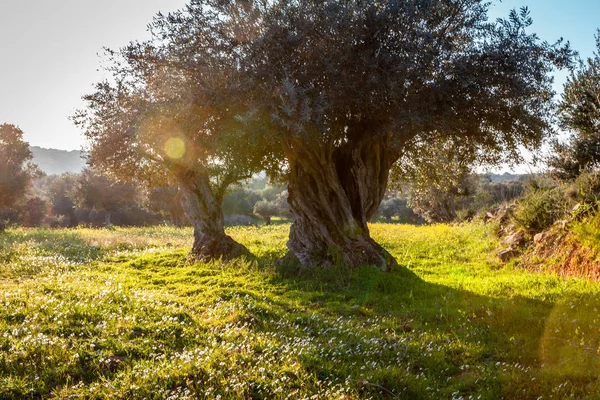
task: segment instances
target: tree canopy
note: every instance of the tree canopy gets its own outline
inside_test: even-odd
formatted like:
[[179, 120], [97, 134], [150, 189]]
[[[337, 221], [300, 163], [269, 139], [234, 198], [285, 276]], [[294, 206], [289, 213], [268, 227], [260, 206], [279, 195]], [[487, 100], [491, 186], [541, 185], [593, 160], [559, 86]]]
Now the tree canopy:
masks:
[[440, 141], [452, 140], [466, 155], [492, 164], [503, 158], [519, 159], [519, 145], [534, 149], [550, 133], [552, 102], [552, 69], [569, 65], [571, 54], [568, 46], [543, 42], [527, 30], [532, 22], [527, 9], [512, 12], [506, 20], [487, 22], [487, 1], [316, 1], [278, 2], [270, 6], [246, 6], [260, 13], [261, 26], [245, 45], [247, 55], [241, 67], [251, 79], [258, 106], [279, 129], [270, 130], [283, 148], [289, 170], [289, 203], [295, 218], [288, 244], [290, 255], [305, 265], [344, 262], [351, 265], [372, 264], [385, 268], [392, 262], [384, 250], [370, 239], [366, 223], [376, 211], [384, 195], [392, 165], [419, 156]]
[[559, 116], [562, 127], [572, 132], [572, 136], [567, 143], [555, 142], [553, 147], [554, 151], [549, 160], [549, 165], [554, 175], [561, 179], [570, 180], [575, 178], [582, 172], [597, 169], [600, 164], [600, 30], [596, 36], [597, 50], [593, 58], [589, 58], [586, 62], [581, 61], [577, 70], [573, 71], [566, 83], [559, 107]]
[[152, 39], [142, 43], [132, 43], [119, 51], [107, 50], [109, 70], [113, 80], [97, 83], [95, 93], [84, 97], [88, 107], [74, 115], [75, 123], [82, 127], [89, 142], [89, 164], [122, 180], [142, 182], [154, 187], [174, 183], [179, 187], [179, 198], [186, 215], [194, 227], [195, 239], [193, 253], [200, 258], [230, 257], [247, 251], [223, 232], [222, 200], [229, 186], [261, 170], [263, 155], [239, 115], [244, 113], [235, 46], [222, 40], [218, 23], [208, 28], [197, 27], [207, 33], [206, 44], [195, 40], [196, 31], [167, 32], [163, 25], [181, 20], [184, 14], [179, 12], [168, 17], [159, 15], [152, 25]]
[[[489, 3], [483, 0], [307, 0], [266, 2], [262, 0], [192, 0], [184, 10], [168, 15], [159, 14], [151, 25], [152, 41], [135, 43], [112, 55], [115, 84], [101, 83], [96, 94], [87, 97], [89, 108], [79, 118], [91, 143], [91, 162], [117, 171], [168, 171], [178, 179], [188, 211], [198, 222], [196, 232], [222, 232], [222, 212], [201, 210], [208, 202], [219, 203], [225, 186], [258, 167], [288, 180], [288, 202], [294, 217], [286, 259], [305, 266], [344, 263], [351, 266], [370, 264], [384, 269], [395, 263], [392, 257], [370, 237], [367, 222], [375, 214], [385, 194], [392, 165], [418, 158], [438, 143], [450, 142], [468, 157], [493, 164], [504, 158], [519, 159], [519, 145], [534, 149], [550, 133], [553, 90], [551, 71], [569, 65], [572, 53], [567, 45], [546, 43], [528, 31], [532, 22], [527, 9], [511, 12], [507, 19], [490, 22], [487, 18]], [[227, 246], [217, 246], [222, 256], [232, 249]]]
[[40, 173], [36, 166], [31, 161], [33, 156], [29, 148], [29, 144], [23, 139], [23, 131], [14, 125], [8, 124], [0, 124], [0, 210], [11, 207], [24, 196], [26, 190], [32, 179]]

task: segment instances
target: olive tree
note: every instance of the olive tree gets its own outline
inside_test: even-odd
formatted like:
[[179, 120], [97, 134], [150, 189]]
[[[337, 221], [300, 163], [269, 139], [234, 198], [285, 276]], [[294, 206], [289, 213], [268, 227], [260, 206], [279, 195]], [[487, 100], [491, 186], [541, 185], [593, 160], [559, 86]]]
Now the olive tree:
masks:
[[600, 30], [596, 37], [597, 43], [597, 51], [593, 58], [589, 58], [586, 62], [580, 62], [579, 68], [572, 72], [565, 85], [561, 101], [559, 105], [559, 116], [562, 127], [572, 132], [572, 135], [567, 143], [555, 142], [553, 148], [554, 152], [549, 159], [549, 164], [554, 175], [560, 179], [567, 180], [575, 179], [581, 172], [597, 170], [600, 165]]
[[[287, 177], [290, 208], [294, 216], [288, 243], [288, 259], [305, 266], [343, 263], [350, 266], [369, 264], [386, 269], [396, 260], [370, 237], [367, 223], [377, 210], [385, 194], [391, 166], [427, 151], [441, 138], [450, 138], [491, 164], [505, 158], [519, 159], [518, 147], [535, 148], [550, 132], [553, 90], [551, 73], [554, 67], [567, 65], [572, 57], [568, 46], [547, 43], [528, 31], [531, 22], [527, 9], [512, 12], [506, 20], [487, 21], [488, 2], [483, 0], [278, 0], [194, 0], [181, 12], [158, 17], [152, 27], [156, 39], [154, 47], [134, 47], [141, 64], [154, 60], [144, 79], [160, 72], [160, 92], [190, 105], [201, 99], [201, 113], [210, 110], [210, 117], [194, 118], [199, 111], [190, 111], [181, 123], [192, 127], [195, 118], [212, 126], [234, 117], [261, 147], [245, 146], [231, 158], [241, 165], [257, 151], [268, 149], [270, 157], [263, 164], [270, 174]], [[204, 137], [186, 134], [186, 144], [204, 148]], [[136, 140], [126, 140], [126, 145], [135, 147]], [[220, 137], [212, 128], [210, 138]]]
[[175, 182], [179, 189], [178, 198], [187, 217], [194, 229], [193, 255], [203, 259], [230, 258], [247, 252], [246, 248], [224, 233], [222, 202], [229, 186], [249, 177], [261, 167], [262, 149], [252, 135], [254, 131], [245, 125], [242, 117], [246, 112], [240, 85], [239, 56], [236, 44], [228, 40], [227, 21], [220, 20], [211, 7], [196, 11], [204, 14], [189, 30], [174, 32], [167, 28], [190, 17], [185, 10], [168, 16], [158, 15], [151, 25], [152, 40], [142, 43], [133, 43], [117, 52], [108, 51], [108, 71], [113, 75], [111, 80], [97, 84], [95, 93], [85, 97], [88, 106], [74, 117], [76, 123], [82, 127], [89, 142], [89, 163], [96, 168], [103, 170], [122, 180], [132, 180], [154, 186]]
[[105, 218], [105, 228], [111, 228], [111, 214], [134, 202], [137, 196], [135, 188], [130, 184], [117, 182], [104, 175], [95, 172], [89, 169], [85, 169], [78, 177], [73, 189], [73, 194], [78, 206], [104, 212]]
[[287, 200], [288, 194], [287, 190], [284, 190], [271, 200], [264, 198], [255, 203], [253, 210], [254, 214], [262, 218], [267, 226], [271, 224], [271, 218], [276, 217], [293, 218], [293, 216], [290, 212]]
[[68, 227], [73, 227], [77, 226], [78, 222], [75, 210], [75, 205], [74, 201], [75, 193], [75, 189], [80, 175], [70, 173], [64, 173], [51, 179], [47, 189], [47, 196], [53, 213], [58, 217], [64, 218], [64, 224]]
[[406, 200], [396, 196], [391, 196], [382, 201], [379, 208], [379, 212], [382, 216], [386, 218], [386, 223], [392, 223], [392, 218], [395, 216], [399, 216], [403, 211], [407, 210], [407, 202]]
[[445, 223], [455, 221], [458, 217], [459, 201], [473, 194], [475, 190], [474, 174], [472, 170], [477, 160], [477, 154], [473, 153], [469, 146], [463, 146], [461, 142], [449, 137], [430, 142], [428, 150], [412, 153], [410, 159], [405, 159], [395, 164], [391, 171], [391, 179], [393, 183], [402, 182], [407, 194], [409, 207], [426, 221], [430, 223]]
[[543, 42], [527, 30], [532, 22], [527, 9], [512, 12], [506, 20], [487, 21], [488, 2], [480, 0], [401, 0], [397, 1], [323, 0], [299, 0], [272, 2], [246, 2], [259, 16], [253, 36], [245, 36], [242, 68], [251, 80], [257, 107], [278, 128], [269, 131], [285, 158], [289, 192], [289, 205], [295, 217], [288, 242], [289, 258], [303, 265], [329, 265], [341, 262], [351, 266], [370, 264], [385, 269], [395, 263], [391, 255], [371, 238], [367, 223], [377, 210], [387, 189], [390, 167], [430, 150], [441, 139], [450, 138], [481, 161], [496, 163], [503, 158], [519, 159], [518, 147], [535, 148], [550, 132], [550, 116], [553, 108], [552, 69], [570, 64], [571, 52], [567, 46]]
[[[14, 125], [10, 124], [0, 124], [0, 212], [10, 208], [23, 198], [32, 179], [40, 175], [40, 171], [31, 161], [33, 156], [29, 148], [29, 144], [23, 139], [23, 131]], [[4, 230], [4, 222], [0, 220], [0, 230]]]

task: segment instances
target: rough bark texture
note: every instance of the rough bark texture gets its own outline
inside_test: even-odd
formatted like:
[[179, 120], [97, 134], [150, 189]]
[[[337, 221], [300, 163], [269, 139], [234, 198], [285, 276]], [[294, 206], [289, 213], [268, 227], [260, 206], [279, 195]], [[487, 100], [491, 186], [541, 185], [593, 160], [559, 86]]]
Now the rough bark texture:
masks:
[[5, 231], [7, 227], [6, 224], [7, 223], [3, 220], [4, 216], [6, 210], [2, 207], [0, 205], [0, 233]]
[[297, 142], [294, 146], [294, 157], [290, 159], [290, 170], [288, 203], [295, 217], [295, 221], [291, 227], [288, 248], [290, 252], [288, 258], [293, 256], [304, 266], [329, 266], [337, 264], [344, 264], [353, 267], [364, 265], [372, 265], [385, 270], [395, 263], [394, 258], [370, 237], [367, 221], [374, 215], [385, 193], [391, 158], [381, 141], [372, 141], [342, 148], [330, 153], [316, 146], [303, 146]]
[[357, 220], [361, 220], [362, 227], [367, 228], [366, 222], [374, 216], [386, 193], [390, 169], [393, 163], [397, 159], [397, 155], [390, 150], [389, 137], [375, 139], [369, 139], [356, 143], [350, 142], [335, 153], [336, 167], [341, 183], [351, 203], [353, 214]]
[[185, 214], [194, 229], [194, 241], [191, 253], [197, 258], [202, 260], [229, 259], [250, 253], [245, 247], [225, 234], [223, 213], [221, 208], [222, 198], [214, 194], [207, 175], [196, 172], [187, 172], [179, 176], [179, 183], [180, 187], [179, 196]]

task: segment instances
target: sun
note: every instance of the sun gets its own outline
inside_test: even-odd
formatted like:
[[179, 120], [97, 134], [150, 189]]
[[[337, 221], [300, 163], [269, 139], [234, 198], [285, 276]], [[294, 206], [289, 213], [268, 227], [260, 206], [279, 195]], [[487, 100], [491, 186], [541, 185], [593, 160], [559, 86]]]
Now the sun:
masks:
[[181, 139], [177, 137], [171, 137], [166, 141], [164, 146], [165, 152], [168, 157], [172, 159], [179, 159], [183, 158], [186, 152], [186, 147], [185, 142]]

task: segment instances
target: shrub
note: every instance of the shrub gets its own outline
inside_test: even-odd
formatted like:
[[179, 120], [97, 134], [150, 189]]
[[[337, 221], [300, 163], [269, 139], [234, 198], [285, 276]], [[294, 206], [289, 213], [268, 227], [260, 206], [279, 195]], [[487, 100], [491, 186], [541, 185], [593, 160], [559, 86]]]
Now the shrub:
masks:
[[279, 210], [277, 204], [273, 201], [269, 201], [264, 199], [257, 202], [254, 206], [254, 214], [260, 217], [264, 220], [266, 225], [270, 225], [271, 221], [271, 218], [277, 215]]
[[586, 204], [595, 205], [598, 201], [600, 197], [600, 174], [596, 172], [585, 172], [578, 176], [573, 183], [573, 190], [574, 194], [578, 200], [583, 202]]
[[224, 221], [226, 226], [257, 226], [256, 221], [252, 218], [246, 215], [241, 215], [237, 214], [239, 215], [233, 215], [227, 216], [227, 214], [224, 218]]
[[525, 194], [521, 199], [517, 201], [517, 205], [511, 216], [516, 225], [524, 230], [528, 234], [533, 235], [542, 231], [548, 228], [555, 222], [565, 215], [569, 205], [569, 201], [565, 198], [565, 187], [554, 185], [551, 181], [542, 179], [531, 180]]
[[579, 242], [596, 251], [600, 251], [600, 214], [598, 211], [594, 211], [590, 217], [582, 221], [575, 223], [572, 229], [576, 236]]

